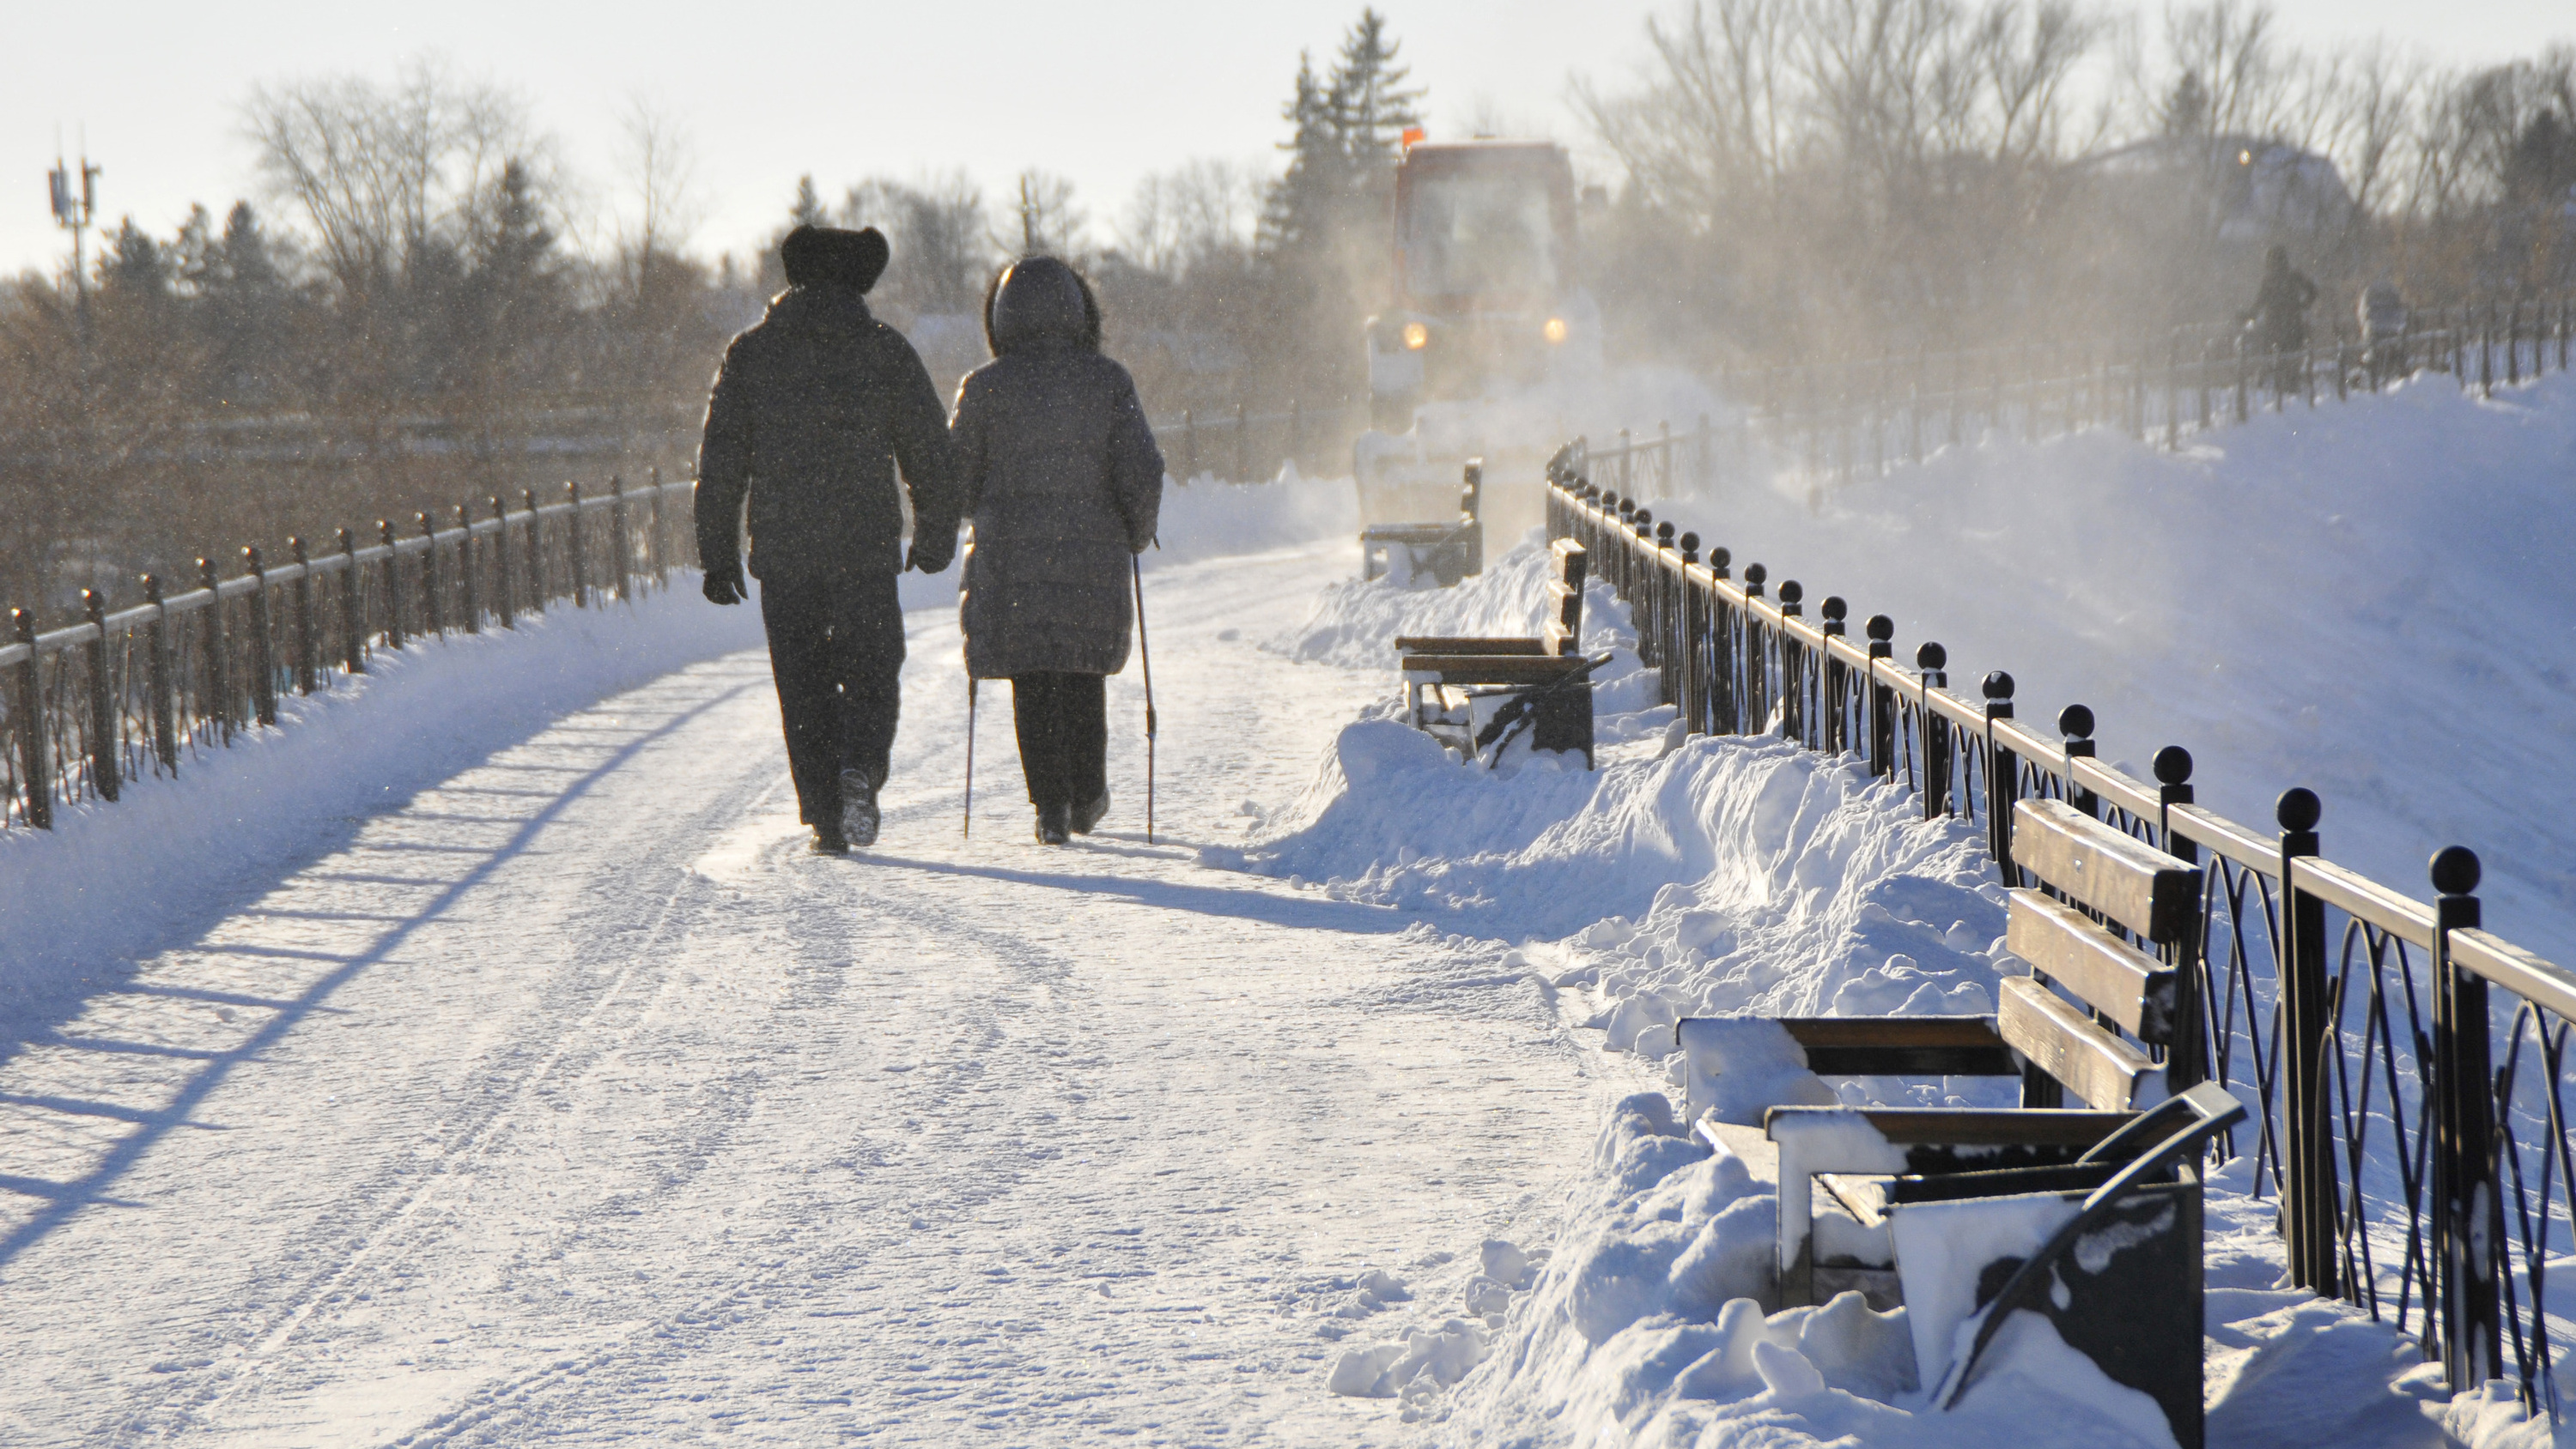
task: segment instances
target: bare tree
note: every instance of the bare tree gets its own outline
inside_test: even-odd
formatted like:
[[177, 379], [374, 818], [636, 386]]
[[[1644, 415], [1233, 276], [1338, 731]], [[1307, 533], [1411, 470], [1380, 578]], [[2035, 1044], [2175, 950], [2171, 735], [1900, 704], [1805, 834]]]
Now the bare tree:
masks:
[[260, 172], [272, 191], [301, 212], [321, 261], [340, 286], [362, 294], [409, 269], [424, 247], [473, 226], [492, 184], [510, 160], [527, 161], [545, 148], [532, 132], [523, 100], [494, 85], [457, 81], [436, 61], [416, 60], [387, 85], [351, 76], [255, 87], [242, 112]]

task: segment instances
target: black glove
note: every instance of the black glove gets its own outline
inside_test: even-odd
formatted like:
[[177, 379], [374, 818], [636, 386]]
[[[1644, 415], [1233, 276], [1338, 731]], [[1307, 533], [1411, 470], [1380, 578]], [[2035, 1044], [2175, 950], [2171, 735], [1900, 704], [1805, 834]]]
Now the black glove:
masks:
[[953, 562], [957, 549], [956, 534], [952, 531], [943, 536], [916, 534], [910, 547], [906, 567], [927, 574], [941, 573]]
[[704, 575], [702, 592], [710, 602], [720, 605], [732, 605], [742, 603], [748, 594], [745, 581], [738, 565], [731, 569], [708, 569]]

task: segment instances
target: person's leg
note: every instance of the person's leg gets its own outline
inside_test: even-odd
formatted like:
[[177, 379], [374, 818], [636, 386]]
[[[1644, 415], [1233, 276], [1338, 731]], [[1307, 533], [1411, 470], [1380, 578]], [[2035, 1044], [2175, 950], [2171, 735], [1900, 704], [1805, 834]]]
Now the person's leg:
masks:
[[888, 777], [891, 748], [896, 735], [900, 708], [900, 671], [907, 652], [895, 574], [872, 574], [841, 586], [836, 601], [833, 649], [840, 688], [836, 768], [857, 768], [880, 788]]
[[838, 710], [835, 672], [830, 656], [828, 601], [812, 585], [765, 579], [760, 584], [760, 603], [781, 711], [783, 733], [803, 823], [837, 829], [839, 798], [837, 775]]
[[1087, 833], [1107, 811], [1105, 676], [1098, 674], [1063, 675], [1062, 706], [1065, 790], [1074, 807], [1073, 824], [1078, 833]]
[[1059, 697], [1064, 676], [1052, 673], [1030, 673], [1012, 677], [1014, 722], [1029, 799], [1041, 812], [1070, 803], [1063, 790], [1064, 769]]

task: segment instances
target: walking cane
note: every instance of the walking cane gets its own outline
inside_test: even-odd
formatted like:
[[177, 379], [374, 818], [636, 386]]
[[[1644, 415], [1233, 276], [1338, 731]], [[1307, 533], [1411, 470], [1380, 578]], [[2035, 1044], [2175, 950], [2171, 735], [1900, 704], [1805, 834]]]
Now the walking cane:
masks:
[[1155, 752], [1157, 722], [1151, 687], [1150, 655], [1141, 582], [1141, 557], [1130, 557], [1134, 583], [1139, 651], [1142, 667], [1145, 698], [1145, 715], [1148, 750], [1147, 840], [1150, 847], [1154, 842]]
[[968, 680], [969, 710], [969, 731], [966, 746], [966, 771], [963, 827], [961, 831], [961, 838], [971, 838], [972, 772], [975, 732], [977, 681], [970, 673]]

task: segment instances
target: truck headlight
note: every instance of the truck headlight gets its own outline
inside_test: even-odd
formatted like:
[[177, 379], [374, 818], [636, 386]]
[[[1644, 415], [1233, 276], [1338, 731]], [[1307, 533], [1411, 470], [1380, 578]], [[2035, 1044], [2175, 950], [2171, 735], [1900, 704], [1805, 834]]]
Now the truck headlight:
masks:
[[1562, 317], [1550, 316], [1543, 325], [1542, 333], [1546, 341], [1551, 344], [1562, 344], [1568, 336], [1568, 325]]
[[1416, 351], [1422, 350], [1427, 346], [1429, 334], [1426, 326], [1419, 322], [1408, 322], [1402, 327], [1401, 336], [1403, 345], [1407, 350]]

